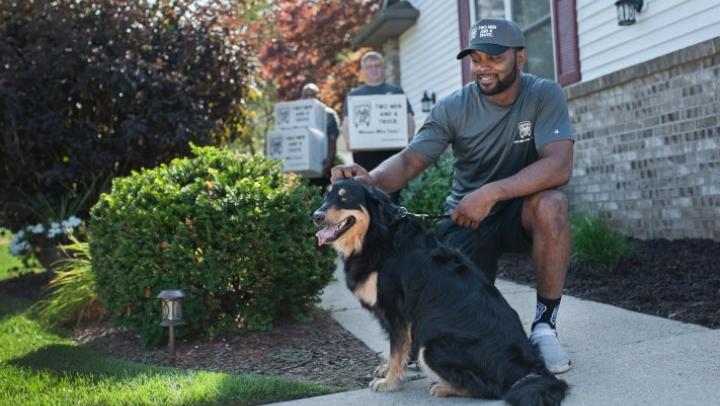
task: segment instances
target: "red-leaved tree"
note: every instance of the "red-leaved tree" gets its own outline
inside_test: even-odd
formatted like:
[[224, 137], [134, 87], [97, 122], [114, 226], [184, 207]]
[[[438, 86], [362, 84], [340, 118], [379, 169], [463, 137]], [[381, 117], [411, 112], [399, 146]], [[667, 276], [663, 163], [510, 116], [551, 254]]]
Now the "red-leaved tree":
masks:
[[353, 49], [349, 41], [369, 20], [377, 8], [378, 0], [318, 0], [314, 1], [300, 0], [278, 0], [270, 15], [269, 24], [275, 31], [269, 40], [261, 48], [259, 55], [263, 77], [275, 84], [278, 100], [293, 100], [300, 96], [301, 87], [308, 82], [316, 83], [320, 88], [322, 101], [337, 110], [341, 108], [344, 96], [358, 83], [359, 60], [364, 50]]

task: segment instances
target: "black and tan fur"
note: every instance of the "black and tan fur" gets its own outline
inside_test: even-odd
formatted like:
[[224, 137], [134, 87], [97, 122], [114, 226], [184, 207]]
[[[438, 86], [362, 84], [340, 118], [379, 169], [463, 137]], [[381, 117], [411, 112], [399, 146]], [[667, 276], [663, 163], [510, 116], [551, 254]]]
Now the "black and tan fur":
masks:
[[344, 259], [347, 286], [365, 307], [378, 319], [390, 338], [390, 358], [387, 364], [376, 368], [376, 377], [369, 386], [375, 391], [391, 391], [399, 388], [411, 354], [416, 353], [423, 368], [436, 382], [429, 391], [435, 396], [463, 396], [496, 399], [500, 398], [514, 405], [557, 405], [564, 399], [569, 386], [547, 370], [537, 348], [529, 342], [517, 314], [478, 268], [459, 252], [443, 245], [433, 236], [427, 233], [418, 221], [402, 214], [385, 193], [352, 180], [339, 180], [327, 188], [323, 204], [313, 215], [315, 223], [322, 229], [318, 232], [318, 244], [331, 243]]

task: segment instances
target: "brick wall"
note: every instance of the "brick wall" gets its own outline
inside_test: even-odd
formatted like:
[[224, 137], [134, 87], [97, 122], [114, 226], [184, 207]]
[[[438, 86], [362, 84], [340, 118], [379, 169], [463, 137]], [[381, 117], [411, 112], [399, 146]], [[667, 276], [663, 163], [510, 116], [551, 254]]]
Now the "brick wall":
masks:
[[576, 135], [574, 175], [567, 189], [573, 210], [602, 214], [612, 225], [637, 238], [709, 238], [720, 241], [720, 37], [596, 79], [566, 88], [570, 114]]

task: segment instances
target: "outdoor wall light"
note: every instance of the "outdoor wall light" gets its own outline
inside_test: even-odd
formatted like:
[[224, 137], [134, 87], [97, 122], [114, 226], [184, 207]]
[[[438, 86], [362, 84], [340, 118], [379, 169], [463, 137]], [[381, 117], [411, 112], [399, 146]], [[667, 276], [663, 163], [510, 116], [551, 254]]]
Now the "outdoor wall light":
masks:
[[643, 0], [619, 0], [615, 2], [617, 8], [617, 12], [618, 24], [621, 26], [625, 26], [632, 25], [636, 23], [636, 12], [640, 12], [642, 8], [643, 4]]
[[174, 327], [185, 324], [182, 315], [181, 299], [185, 296], [184, 292], [181, 290], [162, 290], [157, 297], [162, 300], [162, 315], [161, 326], [169, 327], [169, 351], [172, 357], [173, 365], [175, 361], [174, 328]]
[[423, 92], [423, 96], [421, 99], [422, 112], [427, 113], [429, 113], [431, 110], [436, 101], [436, 96], [434, 92], [432, 92], [431, 96], [428, 96], [427, 90]]

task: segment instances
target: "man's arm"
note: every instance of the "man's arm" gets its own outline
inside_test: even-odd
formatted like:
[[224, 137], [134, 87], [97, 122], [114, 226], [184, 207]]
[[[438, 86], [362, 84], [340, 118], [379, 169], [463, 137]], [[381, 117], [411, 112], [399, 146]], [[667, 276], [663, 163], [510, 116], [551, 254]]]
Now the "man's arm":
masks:
[[573, 140], [560, 140], [545, 145], [539, 152], [540, 159], [508, 178], [489, 184], [493, 190], [497, 201], [506, 200], [531, 195], [544, 190], [560, 187], [568, 183], [572, 174], [573, 164]]
[[378, 187], [387, 192], [393, 192], [398, 190], [423, 171], [431, 163], [417, 153], [407, 148], [392, 156], [384, 161], [369, 173], [366, 169], [356, 164], [338, 166], [331, 169], [331, 181], [333, 182], [339, 179], [356, 177], [355, 178], [369, 185]]
[[497, 202], [531, 195], [544, 190], [555, 188], [565, 185], [569, 181], [573, 167], [573, 140], [559, 140], [543, 146], [539, 152], [540, 159], [510, 177], [489, 183], [465, 196], [452, 214], [453, 221], [462, 226], [476, 228], [479, 224], [489, 213], [492, 208]]

